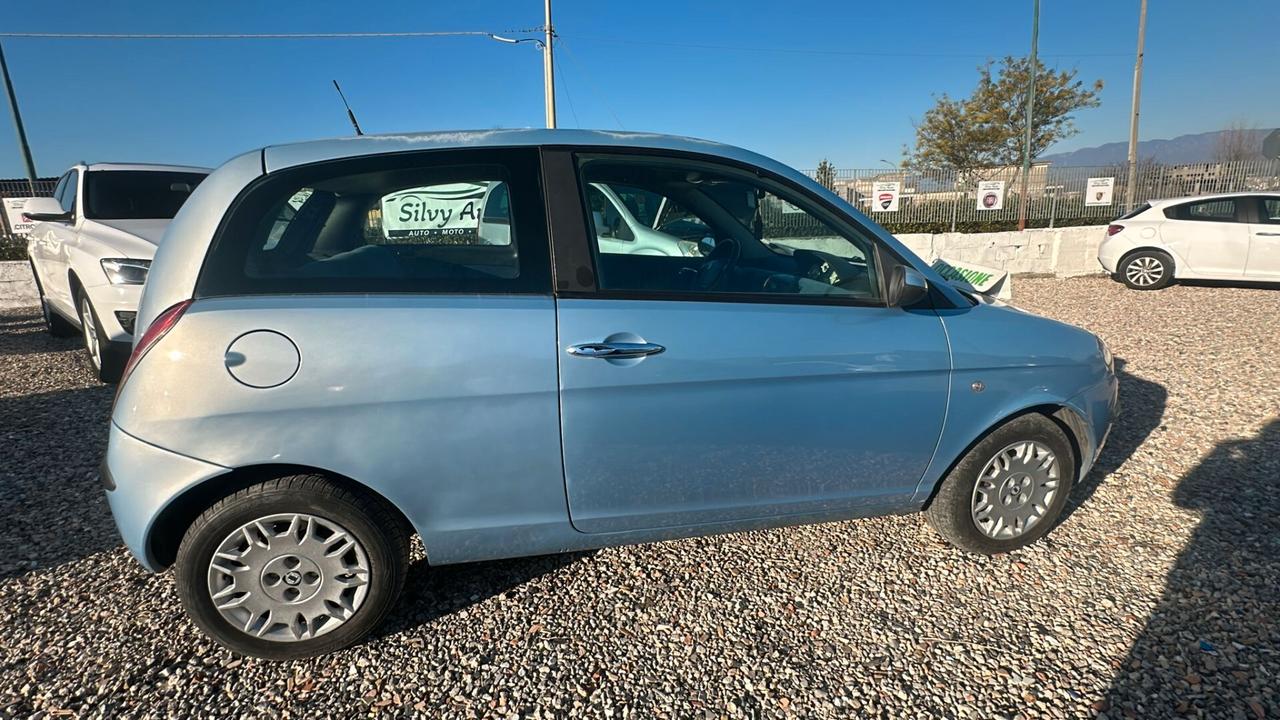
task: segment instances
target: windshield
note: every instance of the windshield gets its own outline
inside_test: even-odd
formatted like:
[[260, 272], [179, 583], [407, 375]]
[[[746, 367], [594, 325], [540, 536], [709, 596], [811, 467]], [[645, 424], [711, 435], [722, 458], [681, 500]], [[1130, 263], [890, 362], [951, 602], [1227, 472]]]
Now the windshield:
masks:
[[86, 218], [104, 220], [149, 219], [172, 219], [191, 192], [205, 177], [204, 173], [193, 172], [149, 171], [91, 171], [86, 174], [84, 206]]

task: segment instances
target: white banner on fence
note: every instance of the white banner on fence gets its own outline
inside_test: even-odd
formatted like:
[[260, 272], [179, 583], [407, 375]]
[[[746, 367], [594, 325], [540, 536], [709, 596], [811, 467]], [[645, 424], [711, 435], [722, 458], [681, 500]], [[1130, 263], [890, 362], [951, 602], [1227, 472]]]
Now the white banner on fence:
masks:
[[23, 219], [22, 211], [26, 203], [29, 198], [21, 197], [23, 198], [4, 198], [4, 208], [9, 224], [11, 230], [15, 236], [21, 236], [25, 237], [30, 231], [35, 222]]
[[873, 183], [873, 197], [872, 208], [873, 212], [897, 212], [899, 208], [899, 198], [902, 184], [898, 181], [882, 181]]
[[976, 205], [977, 210], [999, 210], [1003, 209], [1005, 181], [982, 181], [978, 183]]
[[1110, 206], [1113, 202], [1114, 177], [1095, 177], [1087, 179], [1085, 202], [1085, 206]]

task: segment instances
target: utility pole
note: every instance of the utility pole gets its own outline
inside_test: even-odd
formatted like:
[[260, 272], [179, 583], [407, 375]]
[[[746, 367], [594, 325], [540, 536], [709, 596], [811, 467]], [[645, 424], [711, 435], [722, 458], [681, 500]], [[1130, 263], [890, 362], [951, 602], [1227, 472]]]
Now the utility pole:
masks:
[[545, 35], [544, 48], [544, 83], [546, 127], [552, 129], [557, 128], [556, 117], [553, 54], [553, 42], [554, 32], [552, 22], [551, 0], [545, 0], [545, 22], [544, 29]]
[[1038, 32], [1040, 5], [1040, 0], [1034, 0], [1033, 21], [1026, 108], [1024, 154], [1021, 172], [1021, 187], [1019, 199], [1018, 230], [1024, 230], [1026, 226], [1026, 218], [1028, 199], [1028, 187], [1031, 159], [1031, 149], [1033, 130], [1032, 126], [1034, 113], [1035, 84], [1038, 62], [1037, 56], [1038, 50]]
[[0, 72], [2, 76], [22, 155], [25, 163], [29, 184], [29, 189], [32, 196], [36, 195], [35, 183], [37, 176], [15, 94], [4, 55], [2, 46], [0, 46]]
[[1128, 169], [1128, 175], [1126, 187], [1126, 210], [1132, 210], [1136, 203], [1137, 185], [1137, 154], [1141, 84], [1144, 55], [1146, 16], [1147, 18], [1147, 0], [1141, 0], [1136, 58], [1134, 74], [1132, 97], [1132, 110], [1127, 161]]

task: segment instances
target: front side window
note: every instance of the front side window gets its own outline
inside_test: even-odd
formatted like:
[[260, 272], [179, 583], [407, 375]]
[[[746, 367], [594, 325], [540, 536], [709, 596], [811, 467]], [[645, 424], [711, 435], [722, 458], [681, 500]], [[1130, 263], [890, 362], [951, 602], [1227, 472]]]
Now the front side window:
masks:
[[1280, 224], [1280, 197], [1262, 197], [1260, 222], [1272, 224]]
[[694, 161], [607, 157], [580, 157], [580, 174], [592, 230], [598, 287], [603, 291], [724, 296], [811, 297], [877, 304], [882, 300], [873, 242], [857, 229], [794, 190], [772, 180], [729, 168]]
[[[525, 178], [513, 187], [511, 168], [501, 164], [383, 167], [408, 164], [406, 159], [384, 160], [373, 158], [354, 163], [370, 170], [344, 173], [332, 167], [288, 172], [264, 182], [233, 220], [214, 248], [201, 283], [207, 292], [550, 292], [540, 194]], [[544, 246], [529, 259], [523, 248], [536, 247]], [[519, 168], [520, 173], [536, 173], [536, 165]]]
[[66, 180], [66, 184], [59, 199], [61, 208], [65, 212], [74, 212], [76, 207], [76, 201], [79, 182], [79, 171], [73, 170], [68, 173]]
[[113, 171], [99, 170], [86, 172], [85, 181], [85, 213], [87, 218], [103, 220], [154, 219], [172, 219], [194, 189], [205, 177], [205, 173], [158, 171]]

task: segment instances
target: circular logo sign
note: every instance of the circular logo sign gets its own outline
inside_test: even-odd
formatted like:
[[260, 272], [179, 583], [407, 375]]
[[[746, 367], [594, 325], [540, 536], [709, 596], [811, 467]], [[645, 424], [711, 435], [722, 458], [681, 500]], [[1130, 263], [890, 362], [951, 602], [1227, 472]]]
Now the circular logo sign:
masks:
[[983, 206], [987, 208], [993, 208], [998, 202], [999, 198], [997, 193], [993, 192], [988, 192], [983, 196], [982, 201]]

